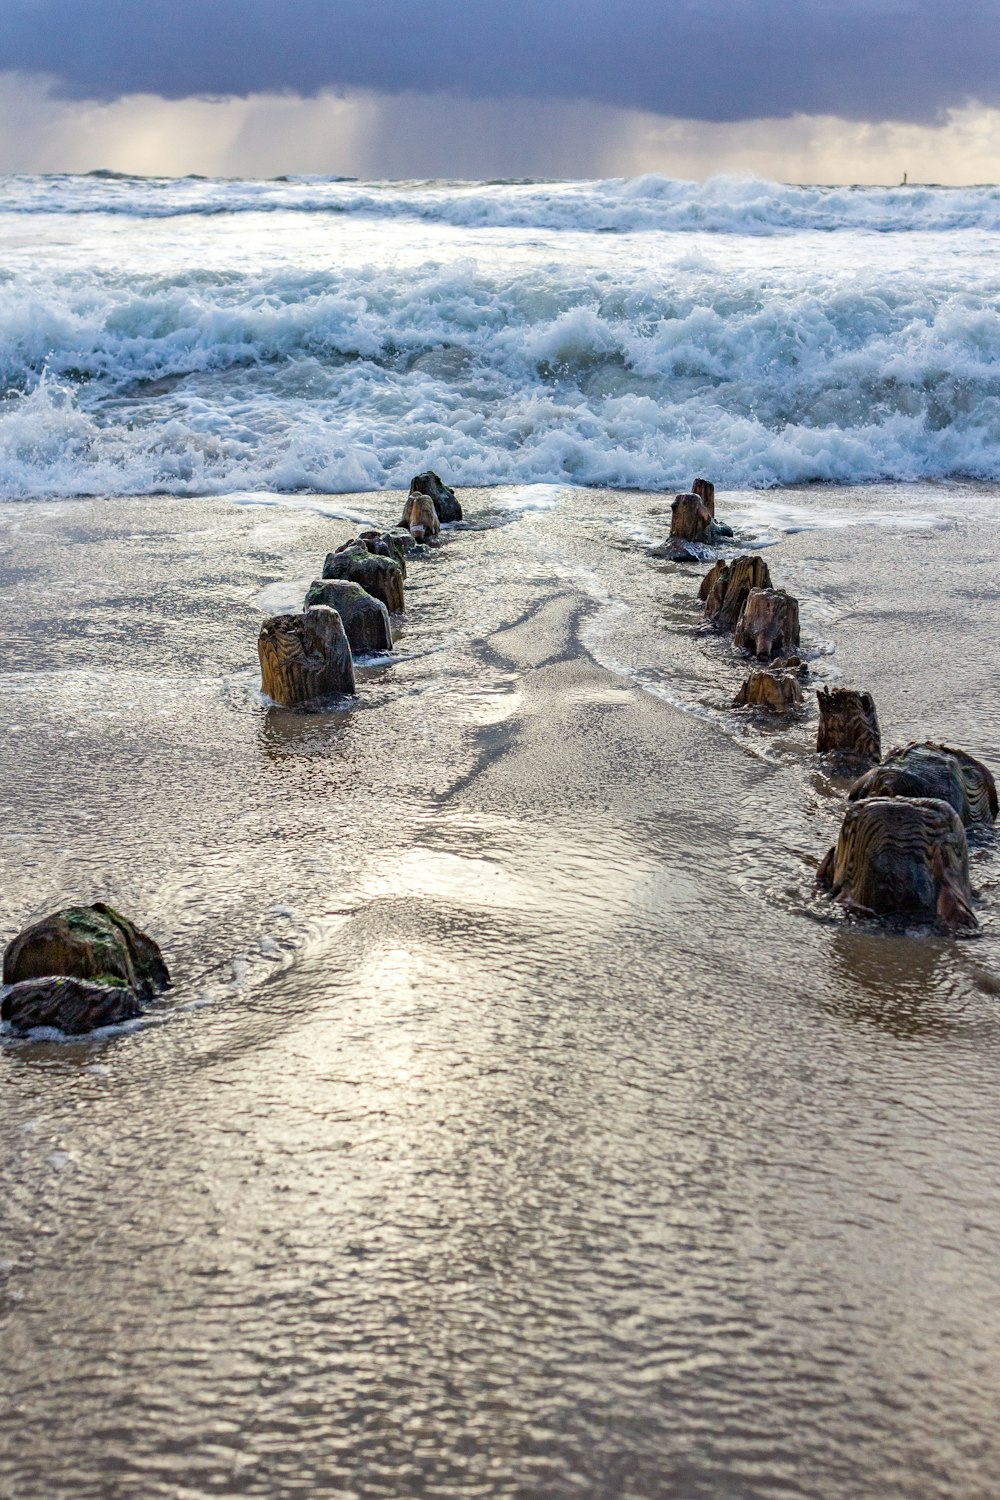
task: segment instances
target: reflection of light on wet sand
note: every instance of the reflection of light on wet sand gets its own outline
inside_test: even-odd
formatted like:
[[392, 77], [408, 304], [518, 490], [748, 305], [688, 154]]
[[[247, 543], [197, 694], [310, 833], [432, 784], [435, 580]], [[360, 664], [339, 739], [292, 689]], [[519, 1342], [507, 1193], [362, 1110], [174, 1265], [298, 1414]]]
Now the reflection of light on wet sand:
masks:
[[[593, 933], [645, 907], [662, 903], [666, 872], [661, 862], [623, 840], [618, 829], [608, 829], [608, 839], [599, 841], [555, 828], [534, 830], [522, 823], [483, 816], [447, 819], [445, 838], [480, 846], [475, 854], [418, 844], [405, 851], [357, 893], [360, 900], [413, 898], [459, 910], [499, 910], [527, 914], [564, 925], [574, 915], [585, 916], [587, 929]], [[694, 883], [670, 871], [669, 878], [676, 900], [694, 889]]]
[[462, 717], [468, 722], [485, 727], [497, 725], [514, 716], [522, 708], [523, 696], [519, 690], [511, 689], [506, 681], [499, 683], [493, 692], [485, 688], [470, 692], [467, 687], [461, 693], [463, 709]]
[[367, 1048], [377, 1048], [380, 1087], [389, 1082], [400, 1084], [426, 1071], [426, 1066], [416, 1060], [417, 1039], [412, 1023], [419, 1019], [414, 1003], [426, 985], [425, 963], [421, 956], [404, 947], [375, 948], [366, 951], [357, 973], [357, 992], [367, 997], [365, 1009], [373, 1016], [383, 1013], [392, 1016], [392, 1024], [384, 1027], [372, 1026], [366, 1036]]
[[404, 852], [391, 870], [374, 879], [362, 892], [367, 899], [394, 898], [412, 895], [424, 900], [444, 900], [461, 905], [469, 904], [481, 907], [523, 908], [526, 903], [523, 889], [499, 864], [489, 859], [466, 857], [417, 846]]

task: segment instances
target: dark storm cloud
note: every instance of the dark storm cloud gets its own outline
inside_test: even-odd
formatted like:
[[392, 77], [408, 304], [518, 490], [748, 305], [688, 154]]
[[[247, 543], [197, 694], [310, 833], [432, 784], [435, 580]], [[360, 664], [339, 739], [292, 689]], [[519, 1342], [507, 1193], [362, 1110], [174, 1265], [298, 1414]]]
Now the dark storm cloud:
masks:
[[933, 120], [942, 109], [971, 100], [1000, 105], [1000, 4], [995, 0], [516, 0], [103, 0], [0, 0], [0, 68], [53, 75], [64, 96], [110, 98], [146, 91], [170, 98], [282, 91], [310, 94], [325, 88], [453, 90], [475, 97], [579, 98], [687, 118], [720, 121], [826, 112], [854, 119]]

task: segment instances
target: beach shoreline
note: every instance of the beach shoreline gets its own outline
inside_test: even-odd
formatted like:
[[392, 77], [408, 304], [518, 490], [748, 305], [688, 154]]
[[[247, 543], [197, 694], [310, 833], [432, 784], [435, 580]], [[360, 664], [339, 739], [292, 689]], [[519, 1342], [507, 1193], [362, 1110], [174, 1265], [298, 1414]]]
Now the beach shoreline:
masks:
[[[169, 956], [176, 986], [138, 1029], [71, 1042], [2, 1040], [0, 1070], [7, 1146], [0, 1184], [9, 1219], [0, 1261], [0, 1488], [79, 1500], [117, 1485], [148, 1492], [501, 1495], [782, 1494], [976, 1496], [1000, 1485], [994, 1364], [1000, 1042], [997, 852], [989, 842], [973, 852], [981, 936], [965, 942], [850, 923], [813, 890], [815, 868], [837, 828], [846, 784], [816, 761], [814, 708], [789, 727], [765, 727], [727, 707], [743, 672], [723, 639], [699, 633], [698, 566], [673, 566], [647, 555], [667, 529], [664, 494], [514, 485], [461, 493], [469, 524], [409, 570], [407, 614], [393, 659], [360, 667], [357, 703], [314, 715], [268, 710], [259, 697], [255, 636], [263, 615], [293, 605], [358, 516], [392, 524], [398, 493], [0, 504], [0, 683], [5, 698], [2, 932], [71, 900], [111, 899], [147, 925]], [[718, 493], [717, 509], [799, 599], [811, 682], [853, 682], [875, 693], [887, 746], [911, 738], [947, 738], [998, 767], [994, 487], [957, 484]]]

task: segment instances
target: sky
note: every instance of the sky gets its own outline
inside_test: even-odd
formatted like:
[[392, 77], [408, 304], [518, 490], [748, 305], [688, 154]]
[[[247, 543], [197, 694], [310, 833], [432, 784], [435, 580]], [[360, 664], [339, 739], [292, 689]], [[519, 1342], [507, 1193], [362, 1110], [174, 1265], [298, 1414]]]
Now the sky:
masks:
[[793, 181], [913, 181], [970, 182], [1000, 179], [1000, 0], [157, 0], [0, 0], [0, 171], [120, 171], [270, 176], [285, 172], [381, 177], [606, 176], [652, 171], [697, 178], [732, 170]]

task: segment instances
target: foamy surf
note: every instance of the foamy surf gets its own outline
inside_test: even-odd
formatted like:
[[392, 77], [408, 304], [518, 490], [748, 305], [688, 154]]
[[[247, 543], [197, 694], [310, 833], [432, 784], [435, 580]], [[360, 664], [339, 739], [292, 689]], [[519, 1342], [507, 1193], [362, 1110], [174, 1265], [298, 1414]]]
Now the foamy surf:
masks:
[[0, 177], [0, 212], [28, 214], [99, 214], [140, 218], [265, 214], [295, 214], [399, 218], [464, 227], [525, 228], [585, 232], [697, 232], [765, 235], [806, 230], [830, 232], [860, 229], [883, 233], [972, 229], [994, 232], [1000, 229], [1000, 188], [993, 185], [954, 188], [929, 185], [898, 187], [804, 186], [774, 183], [747, 175], [719, 175], [700, 183], [650, 174], [635, 178], [558, 182], [362, 182], [314, 176], [265, 181], [153, 178], [92, 173], [82, 176]]
[[[429, 465], [462, 486], [578, 486], [675, 491], [703, 471], [727, 489], [963, 477], [1000, 480], [1000, 189], [799, 189], [735, 178], [694, 185], [656, 178], [586, 184], [401, 184], [176, 182], [101, 178], [7, 179], [0, 191], [0, 223], [11, 231], [0, 304], [0, 498], [19, 499], [111, 495], [371, 492], [400, 486]], [[187, 213], [183, 236], [160, 217]]]

